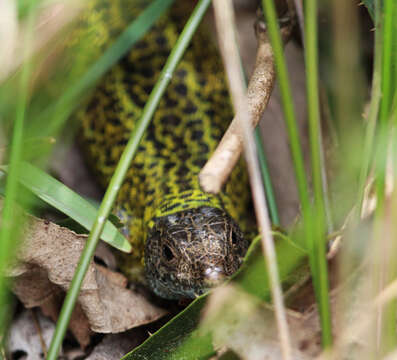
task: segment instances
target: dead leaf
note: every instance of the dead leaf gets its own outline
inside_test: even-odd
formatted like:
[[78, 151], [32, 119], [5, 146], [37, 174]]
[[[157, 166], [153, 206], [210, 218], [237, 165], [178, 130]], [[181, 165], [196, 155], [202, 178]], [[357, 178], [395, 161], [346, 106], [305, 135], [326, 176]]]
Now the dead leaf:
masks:
[[[77, 303], [72, 314], [71, 318], [69, 322], [69, 329], [78, 342], [80, 346], [80, 348], [85, 349], [89, 344], [93, 333], [91, 329], [88, 320], [83, 311], [79, 303]], [[64, 299], [64, 295], [62, 291], [59, 291], [58, 293], [51, 297], [44, 303], [40, 307], [44, 315], [48, 316], [50, 318], [55, 322], [57, 321], [60, 310]]]
[[[22, 235], [23, 242], [18, 250], [16, 263], [9, 266], [7, 274], [13, 281], [13, 291], [27, 308], [38, 306], [52, 307], [52, 317], [59, 302], [59, 296], [62, 296], [69, 286], [82, 250], [86, 240], [86, 236], [76, 234], [68, 229], [59, 226], [48, 221], [25, 215], [26, 219]], [[155, 321], [167, 312], [153, 305], [141, 295], [125, 288], [127, 282], [124, 276], [102, 267], [91, 263], [84, 279], [78, 301], [84, 316], [88, 321], [91, 330], [102, 333], [115, 333]], [[54, 300], [55, 304], [49, 305]]]

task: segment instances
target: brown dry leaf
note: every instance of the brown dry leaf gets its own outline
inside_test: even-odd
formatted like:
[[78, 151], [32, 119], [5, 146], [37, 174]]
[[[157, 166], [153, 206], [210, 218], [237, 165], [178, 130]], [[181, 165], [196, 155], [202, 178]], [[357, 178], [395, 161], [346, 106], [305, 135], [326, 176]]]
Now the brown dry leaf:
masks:
[[[85, 349], [87, 345], [89, 345], [93, 332], [90, 328], [89, 322], [82, 309], [80, 304], [78, 302], [75, 307], [68, 325], [70, 331], [76, 339], [82, 349]], [[57, 321], [58, 317], [64, 298], [64, 293], [60, 290], [52, 296], [47, 299], [40, 307], [44, 315], [50, 318], [55, 322]]]
[[[46, 313], [53, 316], [57, 312], [60, 299], [68, 288], [84, 245], [86, 240], [86, 236], [80, 235], [50, 222], [25, 215], [26, 220], [22, 235], [23, 242], [17, 254], [17, 262], [11, 265], [7, 273], [13, 280], [13, 290], [26, 307], [44, 306]], [[148, 302], [143, 296], [125, 288], [127, 281], [123, 276], [95, 264], [91, 263], [82, 286], [77, 305], [83, 310], [80, 314], [75, 312], [74, 317], [79, 319], [77, 329], [86, 319], [92, 331], [103, 333], [115, 333], [155, 321], [165, 314], [165, 310], [157, 307]], [[87, 342], [86, 335], [81, 334], [83, 344]]]

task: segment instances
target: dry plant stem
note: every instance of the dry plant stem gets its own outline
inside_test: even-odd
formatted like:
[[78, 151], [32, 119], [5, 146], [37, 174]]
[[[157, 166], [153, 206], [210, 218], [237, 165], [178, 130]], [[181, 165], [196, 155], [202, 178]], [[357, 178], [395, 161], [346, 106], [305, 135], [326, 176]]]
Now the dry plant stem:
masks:
[[16, 48], [18, 29], [18, 24], [17, 3], [13, 0], [4, 0], [0, 2], [0, 52], [2, 55], [0, 61], [0, 80], [12, 65], [12, 57], [15, 46]]
[[301, 34], [301, 37], [303, 45], [304, 46], [305, 33], [304, 28], [304, 17], [302, 0], [294, 0], [295, 9], [297, 16], [300, 30]]
[[43, 334], [40, 323], [38, 319], [34, 309], [30, 309], [30, 313], [31, 313], [34, 324], [34, 325], [39, 336], [40, 342], [44, 356], [45, 357], [47, 357], [47, 349], [43, 336]]
[[[84, 3], [79, 0], [74, 0], [72, 1], [59, 1], [53, 4], [46, 6], [43, 10], [39, 10], [36, 23], [33, 31], [33, 35], [27, 33], [29, 30], [26, 24], [21, 24], [16, 30], [16, 35], [11, 48], [9, 50], [9, 58], [5, 67], [0, 70], [0, 82], [15, 71], [29, 58], [33, 55], [36, 54], [58, 34], [60, 30], [73, 20], [80, 12]], [[33, 43], [30, 47], [29, 52], [26, 52], [23, 47], [26, 42], [26, 37], [30, 37], [33, 39]]]
[[[233, 169], [239, 158], [243, 149], [243, 137], [238, 122], [242, 115], [238, 111], [215, 151], [202, 169], [199, 175], [200, 183], [202, 187], [206, 192], [215, 193], [219, 192]], [[262, 114], [266, 107], [271, 95], [275, 80], [275, 72], [273, 54], [271, 46], [267, 36], [263, 31], [258, 31], [258, 46], [254, 71], [248, 85], [247, 95], [248, 109], [249, 112], [247, 122], [254, 128], [258, 123]], [[221, 46], [226, 45], [221, 42]]]
[[253, 195], [254, 205], [258, 223], [261, 232], [262, 246], [264, 250], [272, 295], [273, 300], [283, 359], [287, 360], [292, 359], [292, 349], [287, 320], [279, 278], [276, 257], [264, 190], [261, 178], [259, 163], [257, 157], [255, 142], [250, 124], [250, 115], [248, 111], [248, 100], [245, 95], [244, 77], [242, 72], [236, 38], [233, 5], [229, 0], [214, 0], [213, 3], [215, 14], [216, 24], [221, 51], [228, 78], [229, 87], [236, 113], [240, 114], [238, 118], [237, 127], [242, 131], [245, 148], [245, 152]]

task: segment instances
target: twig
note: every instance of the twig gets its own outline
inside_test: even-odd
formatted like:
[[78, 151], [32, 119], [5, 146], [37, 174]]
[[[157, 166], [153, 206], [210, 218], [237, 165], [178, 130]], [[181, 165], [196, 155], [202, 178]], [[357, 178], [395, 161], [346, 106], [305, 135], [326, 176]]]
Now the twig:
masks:
[[[258, 123], [267, 105], [274, 86], [275, 78], [274, 60], [271, 46], [268, 37], [259, 23], [257, 26], [258, 46], [254, 71], [248, 85], [247, 94], [249, 124], [254, 128]], [[199, 175], [200, 183], [204, 191], [212, 193], [218, 193], [232, 171], [240, 156], [243, 148], [243, 136], [238, 124], [241, 115], [238, 111], [215, 151], [202, 169]], [[290, 28], [283, 28], [283, 37], [288, 40], [290, 33]]]
[[304, 48], [305, 44], [304, 42], [305, 40], [305, 36], [304, 21], [304, 17], [302, 0], [294, 0], [295, 9], [298, 20], [303, 46]]
[[36, 313], [34, 310], [35, 309], [30, 309], [31, 314], [33, 319], [34, 325], [36, 328], [39, 338], [43, 353], [45, 358], [47, 357], [47, 349], [40, 323]]
[[262, 246], [264, 251], [272, 295], [279, 334], [283, 359], [292, 359], [292, 350], [285, 310], [278, 272], [276, 257], [264, 190], [261, 178], [255, 143], [250, 123], [250, 115], [248, 111], [248, 100], [245, 94], [244, 78], [240, 64], [240, 58], [236, 38], [233, 5], [229, 0], [214, 0], [213, 3], [220, 46], [224, 64], [228, 77], [229, 86], [235, 110], [239, 115], [239, 119], [237, 125], [239, 129], [243, 134], [244, 146], [245, 152], [253, 195], [254, 205], [258, 223], [261, 233]]

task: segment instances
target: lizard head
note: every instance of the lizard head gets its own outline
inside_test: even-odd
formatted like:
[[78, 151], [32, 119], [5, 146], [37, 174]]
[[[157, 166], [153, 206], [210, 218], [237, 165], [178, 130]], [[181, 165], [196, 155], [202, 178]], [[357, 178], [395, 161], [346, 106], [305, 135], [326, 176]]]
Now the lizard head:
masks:
[[212, 287], [218, 285], [237, 270], [241, 264], [249, 244], [244, 238], [242, 233], [235, 221], [222, 209], [203, 206], [198, 208], [178, 212], [174, 214], [161, 217], [154, 220], [154, 225], [149, 232], [145, 247], [145, 274], [150, 287], [158, 296], [169, 299], [193, 298], [203, 293]]

